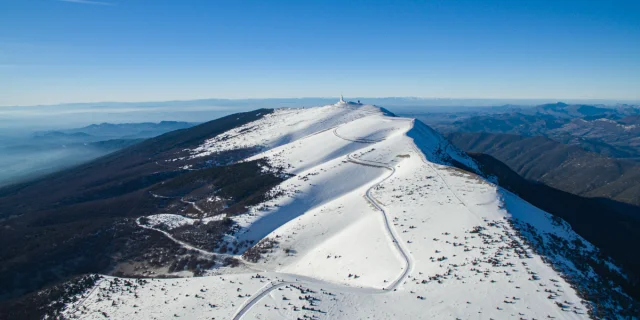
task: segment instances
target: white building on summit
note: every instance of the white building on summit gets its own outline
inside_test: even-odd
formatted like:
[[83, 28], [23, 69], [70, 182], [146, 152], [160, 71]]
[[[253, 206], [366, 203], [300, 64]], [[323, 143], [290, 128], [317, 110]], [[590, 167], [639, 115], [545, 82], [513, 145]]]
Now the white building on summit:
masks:
[[358, 103], [351, 101], [345, 101], [342, 95], [341, 94], [340, 99], [336, 105], [362, 105], [362, 104], [359, 99], [357, 102]]

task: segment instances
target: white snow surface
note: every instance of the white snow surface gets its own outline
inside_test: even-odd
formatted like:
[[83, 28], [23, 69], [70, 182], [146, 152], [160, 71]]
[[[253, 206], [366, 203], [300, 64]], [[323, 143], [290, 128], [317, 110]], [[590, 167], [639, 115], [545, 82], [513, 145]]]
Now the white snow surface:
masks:
[[[277, 110], [263, 118], [210, 139], [192, 151], [193, 158], [237, 148], [259, 148], [261, 152], [246, 160], [263, 158], [295, 176], [281, 183], [276, 189], [282, 191], [279, 196], [249, 209], [247, 213], [233, 218], [241, 229], [228, 237], [229, 242], [270, 238], [279, 241], [277, 248], [254, 266], [266, 271], [259, 273], [235, 273], [199, 278], [157, 279], [133, 289], [114, 282], [117, 278], [107, 278], [78, 303], [68, 306], [66, 316], [89, 319], [149, 319], [183, 318], [190, 319], [294, 319], [306, 316], [322, 319], [412, 319], [425, 318], [500, 319], [587, 318], [586, 308], [572, 287], [546, 262], [526, 245], [507, 221], [512, 219], [533, 225], [543, 234], [553, 234], [569, 241], [579, 239], [588, 245], [581, 250], [594, 249], [564, 224], [553, 224], [550, 215], [478, 176], [453, 168], [449, 164], [452, 159], [475, 171], [477, 165], [430, 128], [411, 119], [390, 116], [375, 106], [339, 103], [323, 107]], [[194, 222], [169, 215], [152, 216], [153, 225], [162, 223], [174, 227]], [[570, 261], [566, 261], [567, 268], [575, 270]]]
[[323, 131], [370, 114], [382, 114], [379, 108], [372, 106], [360, 106], [351, 104], [339, 103], [338, 104], [321, 107], [294, 109], [278, 109], [273, 112], [254, 122], [235, 128], [206, 141], [203, 145], [192, 151], [193, 157], [202, 157], [217, 152], [242, 148], [258, 147], [268, 149], [295, 141], [303, 137]]
[[196, 223], [207, 223], [211, 221], [217, 221], [221, 220], [226, 216], [222, 215], [219, 215], [211, 217], [207, 217], [202, 219], [195, 219], [175, 214], [158, 214], [154, 215], [147, 216], [148, 220], [148, 226], [155, 228], [161, 227], [162, 226], [166, 229], [170, 230], [186, 225], [192, 225]]

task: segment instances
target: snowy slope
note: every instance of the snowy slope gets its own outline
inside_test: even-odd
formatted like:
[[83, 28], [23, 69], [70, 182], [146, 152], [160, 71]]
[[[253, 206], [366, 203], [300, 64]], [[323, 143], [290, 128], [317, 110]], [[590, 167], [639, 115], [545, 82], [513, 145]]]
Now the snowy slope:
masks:
[[[93, 290], [66, 311], [67, 316], [90, 319], [115, 318], [156, 319], [175, 317], [194, 319], [293, 319], [305, 317], [329, 319], [366, 319], [456, 318], [493, 319], [588, 318], [589, 302], [582, 300], [567, 276], [583, 281], [599, 281], [591, 269], [577, 264], [579, 257], [592, 255], [596, 249], [573, 232], [569, 226], [477, 175], [451, 167], [454, 162], [474, 172], [479, 172], [476, 164], [430, 128], [412, 119], [394, 117], [378, 107], [341, 102], [334, 105], [304, 109], [281, 109], [261, 119], [212, 138], [191, 152], [193, 158], [239, 148], [256, 148], [259, 152], [246, 160], [264, 158], [273, 166], [295, 175], [273, 190], [274, 198], [251, 208], [244, 214], [232, 218], [238, 225], [236, 232], [227, 236], [228, 243], [245, 249], [263, 239], [276, 240], [278, 245], [258, 263], [247, 263], [248, 268], [213, 270], [221, 275], [200, 278], [160, 279], [125, 287], [122, 279], [106, 278]], [[148, 228], [162, 224], [170, 228], [194, 223], [191, 219], [165, 215], [152, 216]], [[565, 257], [562, 250], [572, 250], [572, 258]]]

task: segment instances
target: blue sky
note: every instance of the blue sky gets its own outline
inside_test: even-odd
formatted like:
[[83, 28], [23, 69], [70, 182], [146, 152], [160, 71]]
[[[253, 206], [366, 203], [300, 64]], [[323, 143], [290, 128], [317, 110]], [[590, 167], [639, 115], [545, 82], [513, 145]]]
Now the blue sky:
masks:
[[402, 96], [468, 98], [591, 98], [640, 100], [640, 1], [542, 1], [479, 1], [325, 1], [105, 0], [0, 0], [0, 105], [19, 105], [103, 101], [151, 101], [208, 98], [247, 98], [335, 96], [342, 92], [347, 96]]

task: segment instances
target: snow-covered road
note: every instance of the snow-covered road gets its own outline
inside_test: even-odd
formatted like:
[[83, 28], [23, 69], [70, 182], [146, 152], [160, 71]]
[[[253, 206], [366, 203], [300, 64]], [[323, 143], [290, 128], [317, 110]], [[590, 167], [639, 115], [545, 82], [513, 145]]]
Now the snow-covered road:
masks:
[[[365, 166], [390, 170], [390, 173], [381, 180], [367, 189], [364, 195], [365, 199], [377, 210], [382, 214], [384, 220], [385, 228], [394, 245], [404, 262], [403, 272], [379, 292], [384, 293], [394, 292], [407, 277], [413, 265], [413, 260], [394, 229], [387, 213], [383, 207], [379, 204], [380, 202], [371, 195], [371, 191], [392, 177], [395, 172], [395, 168], [387, 164], [373, 161], [365, 161], [354, 158], [351, 154], [347, 154], [346, 160], [352, 163]], [[274, 290], [289, 284], [295, 284], [292, 282], [273, 282], [261, 289], [259, 293], [253, 295], [238, 311], [232, 319], [239, 320], [257, 303], [264, 297]], [[352, 139], [341, 136], [337, 133], [338, 127], [333, 130], [334, 135], [341, 139], [353, 142], [362, 143], [373, 143], [378, 142], [358, 138]], [[352, 289], [352, 287], [346, 286], [341, 286], [340, 289]], [[372, 293], [368, 289], [367, 293]]]
[[[247, 213], [231, 217], [239, 229], [224, 239], [230, 243], [256, 243], [266, 239], [276, 244], [264, 252], [256, 265], [245, 262], [248, 267], [262, 267], [264, 271], [253, 274], [240, 270], [213, 277], [157, 280], [134, 294], [144, 296], [132, 307], [124, 305], [131, 294], [126, 288], [109, 299], [94, 293], [90, 309], [73, 309], [96, 320], [94, 310], [106, 310], [115, 318], [124, 318], [134, 313], [136, 319], [166, 317], [168, 313], [180, 318], [264, 319], [329, 318], [333, 319], [460, 318], [468, 319], [537, 318], [584, 319], [587, 306], [559, 271], [572, 269], [571, 262], [560, 266], [538, 254], [519, 232], [539, 230], [539, 237], [573, 243], [587, 243], [564, 225], [557, 225], [543, 212], [481, 177], [451, 167], [452, 159], [475, 171], [477, 164], [431, 128], [413, 119], [393, 117], [382, 108], [343, 102], [322, 107], [277, 110], [261, 119], [211, 138], [192, 151], [193, 158], [241, 148], [254, 148], [260, 152], [244, 160], [264, 159], [274, 167], [283, 168], [291, 177], [274, 188], [275, 195], [259, 205], [247, 207]], [[153, 228], [164, 222], [168, 229], [196, 222], [159, 215], [142, 227], [160, 232], [183, 247], [214, 255], [172, 237], [169, 232]], [[519, 231], [510, 223], [519, 219], [528, 227]], [[180, 198], [200, 213], [205, 212], [196, 203]], [[590, 244], [574, 249], [572, 253], [591, 250]], [[103, 284], [105, 293], [113, 287]]]
[[378, 210], [382, 213], [384, 219], [386, 231], [387, 231], [395, 247], [402, 257], [405, 265], [401, 274], [384, 289], [386, 290], [395, 290], [407, 277], [413, 265], [413, 260], [394, 229], [387, 213], [383, 207], [378, 203], [381, 203], [371, 195], [371, 191], [392, 177], [395, 172], [395, 168], [386, 164], [373, 162], [374, 161], [363, 161], [356, 159], [350, 154], [346, 157], [350, 162], [362, 165], [388, 169], [391, 170], [390, 174], [368, 189], [365, 194], [365, 198]]

